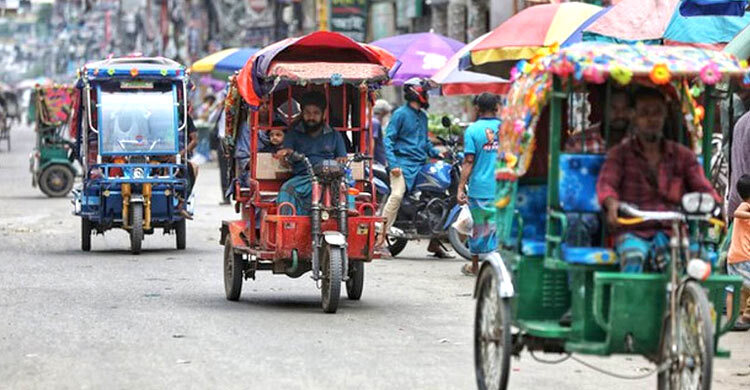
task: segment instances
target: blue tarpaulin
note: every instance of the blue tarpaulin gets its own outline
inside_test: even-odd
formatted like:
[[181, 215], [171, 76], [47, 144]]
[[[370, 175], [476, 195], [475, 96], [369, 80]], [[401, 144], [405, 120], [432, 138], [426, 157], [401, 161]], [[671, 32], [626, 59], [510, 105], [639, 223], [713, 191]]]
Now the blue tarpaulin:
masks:
[[[737, 33], [750, 24], [750, 13], [739, 16], [705, 15], [684, 16], [681, 12], [675, 12], [664, 34], [664, 39], [684, 43], [703, 43], [708, 44], [729, 42]], [[719, 4], [717, 0], [684, 0], [680, 7], [682, 8], [686, 3], [690, 2], [694, 3], [703, 2], [707, 3], [711, 2]], [[725, 1], [722, 3], [745, 3], [745, 1]]]
[[748, 0], [685, 0], [680, 4], [679, 11], [680, 15], [688, 17], [689, 16], [706, 16], [710, 15], [739, 16], [744, 16]]

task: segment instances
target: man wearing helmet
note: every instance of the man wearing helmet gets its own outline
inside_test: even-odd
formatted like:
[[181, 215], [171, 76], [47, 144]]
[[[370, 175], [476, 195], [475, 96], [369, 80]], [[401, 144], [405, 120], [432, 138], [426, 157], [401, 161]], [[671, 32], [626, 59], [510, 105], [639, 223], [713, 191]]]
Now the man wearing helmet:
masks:
[[[378, 238], [377, 247], [383, 248], [386, 236], [397, 216], [404, 194], [413, 187], [416, 178], [419, 171], [429, 157], [443, 157], [442, 153], [433, 146], [428, 137], [427, 115], [424, 110], [429, 109], [429, 103], [426, 83], [416, 77], [406, 81], [403, 86], [406, 104], [399, 108], [394, 112], [386, 130], [384, 141], [386, 158], [390, 172], [390, 178], [391, 192], [384, 208], [384, 214], [386, 222], [383, 230]], [[432, 239], [427, 249], [440, 258], [452, 258], [442, 247], [438, 239]]]

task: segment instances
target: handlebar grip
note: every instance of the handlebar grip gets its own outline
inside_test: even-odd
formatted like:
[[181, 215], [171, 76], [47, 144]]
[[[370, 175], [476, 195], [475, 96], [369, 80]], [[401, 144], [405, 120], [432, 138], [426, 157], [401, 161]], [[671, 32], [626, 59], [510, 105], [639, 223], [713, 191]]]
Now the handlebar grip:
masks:
[[617, 220], [619, 224], [624, 225], [636, 225], [644, 222], [644, 219], [639, 217], [629, 218], [618, 217]]
[[708, 219], [708, 222], [715, 226], [722, 228], [724, 228], [726, 225], [724, 221], [723, 221], [713, 217]]

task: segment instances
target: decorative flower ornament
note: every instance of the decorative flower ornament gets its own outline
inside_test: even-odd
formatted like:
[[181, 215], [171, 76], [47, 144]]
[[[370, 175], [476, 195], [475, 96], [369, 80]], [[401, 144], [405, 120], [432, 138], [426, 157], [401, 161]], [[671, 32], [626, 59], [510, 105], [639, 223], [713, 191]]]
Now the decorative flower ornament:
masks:
[[585, 80], [591, 83], [598, 84], [602, 84], [606, 81], [606, 77], [603, 71], [601, 71], [598, 67], [594, 66], [589, 66], [583, 71], [583, 76]]
[[107, 73], [109, 76], [113, 76], [115, 73], [115, 69], [113, 68], [109, 68], [107, 72]]
[[616, 64], [610, 67], [610, 77], [614, 80], [621, 85], [626, 85], [630, 83], [632, 79], [633, 74], [631, 70], [618, 64]]
[[138, 74], [139, 72], [137, 68], [132, 68], [130, 71], [130, 73], [131, 77], [135, 78]]
[[667, 65], [663, 63], [659, 63], [654, 66], [650, 73], [650, 79], [654, 84], [661, 85], [667, 84], [671, 79], [671, 75]]
[[335, 86], [339, 86], [343, 84], [343, 77], [342, 75], [338, 73], [335, 73], [331, 75], [331, 85], [335, 87]]
[[167, 69], [161, 69], [160, 74], [161, 72], [161, 75], [166, 77], [168, 73]]
[[739, 61], [739, 64], [742, 69], [743, 67], [743, 69], [748, 67], [748, 61], [743, 59], [744, 60]]
[[700, 73], [700, 77], [704, 84], [709, 85], [713, 85], [720, 81], [722, 77], [721, 72], [716, 63], [712, 62], [706, 65], [701, 69]]
[[691, 96], [694, 98], [698, 98], [702, 93], [702, 87], [701, 89], [698, 85], [694, 85], [689, 91]]
[[566, 58], [564, 58], [560, 61], [558, 61], [551, 65], [550, 69], [552, 73], [562, 78], [566, 78], [572, 74], [575, 70], [574, 65]]
[[703, 120], [705, 116], [705, 110], [703, 106], [701, 105], [696, 105], [694, 108], [694, 113], [695, 111], [694, 118], [694, 124], [699, 125]]
[[512, 153], [505, 153], [505, 160], [508, 167], [513, 168], [517, 164], [518, 158]]

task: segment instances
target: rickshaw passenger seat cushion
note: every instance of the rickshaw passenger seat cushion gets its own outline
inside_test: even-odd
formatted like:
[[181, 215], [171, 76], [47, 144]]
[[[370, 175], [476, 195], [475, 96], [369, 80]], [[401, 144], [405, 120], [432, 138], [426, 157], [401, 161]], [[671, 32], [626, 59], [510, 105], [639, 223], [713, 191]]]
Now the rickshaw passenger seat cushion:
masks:
[[561, 249], [563, 260], [568, 263], [572, 264], [595, 265], [612, 265], [617, 264], [617, 257], [614, 251], [610, 248], [592, 247], [576, 247], [563, 244]]
[[[537, 185], [519, 185], [516, 197], [516, 209], [520, 214], [523, 221], [523, 232], [522, 236], [524, 241], [529, 241], [530, 248], [534, 246], [534, 243], [542, 242], [542, 254], [544, 250], [544, 246], [546, 223], [546, 214], [538, 211], [547, 209], [547, 187], [545, 184]], [[514, 225], [510, 235], [511, 239], [516, 239], [518, 226]]]
[[521, 251], [524, 256], [534, 257], [539, 256], [543, 256], [545, 252], [546, 245], [545, 241], [541, 240], [527, 239], [522, 239], [522, 246]]
[[560, 154], [560, 171], [559, 190], [560, 208], [565, 212], [594, 213], [599, 213], [601, 210], [596, 194], [596, 185], [598, 176], [605, 159], [605, 155], [589, 154]]

